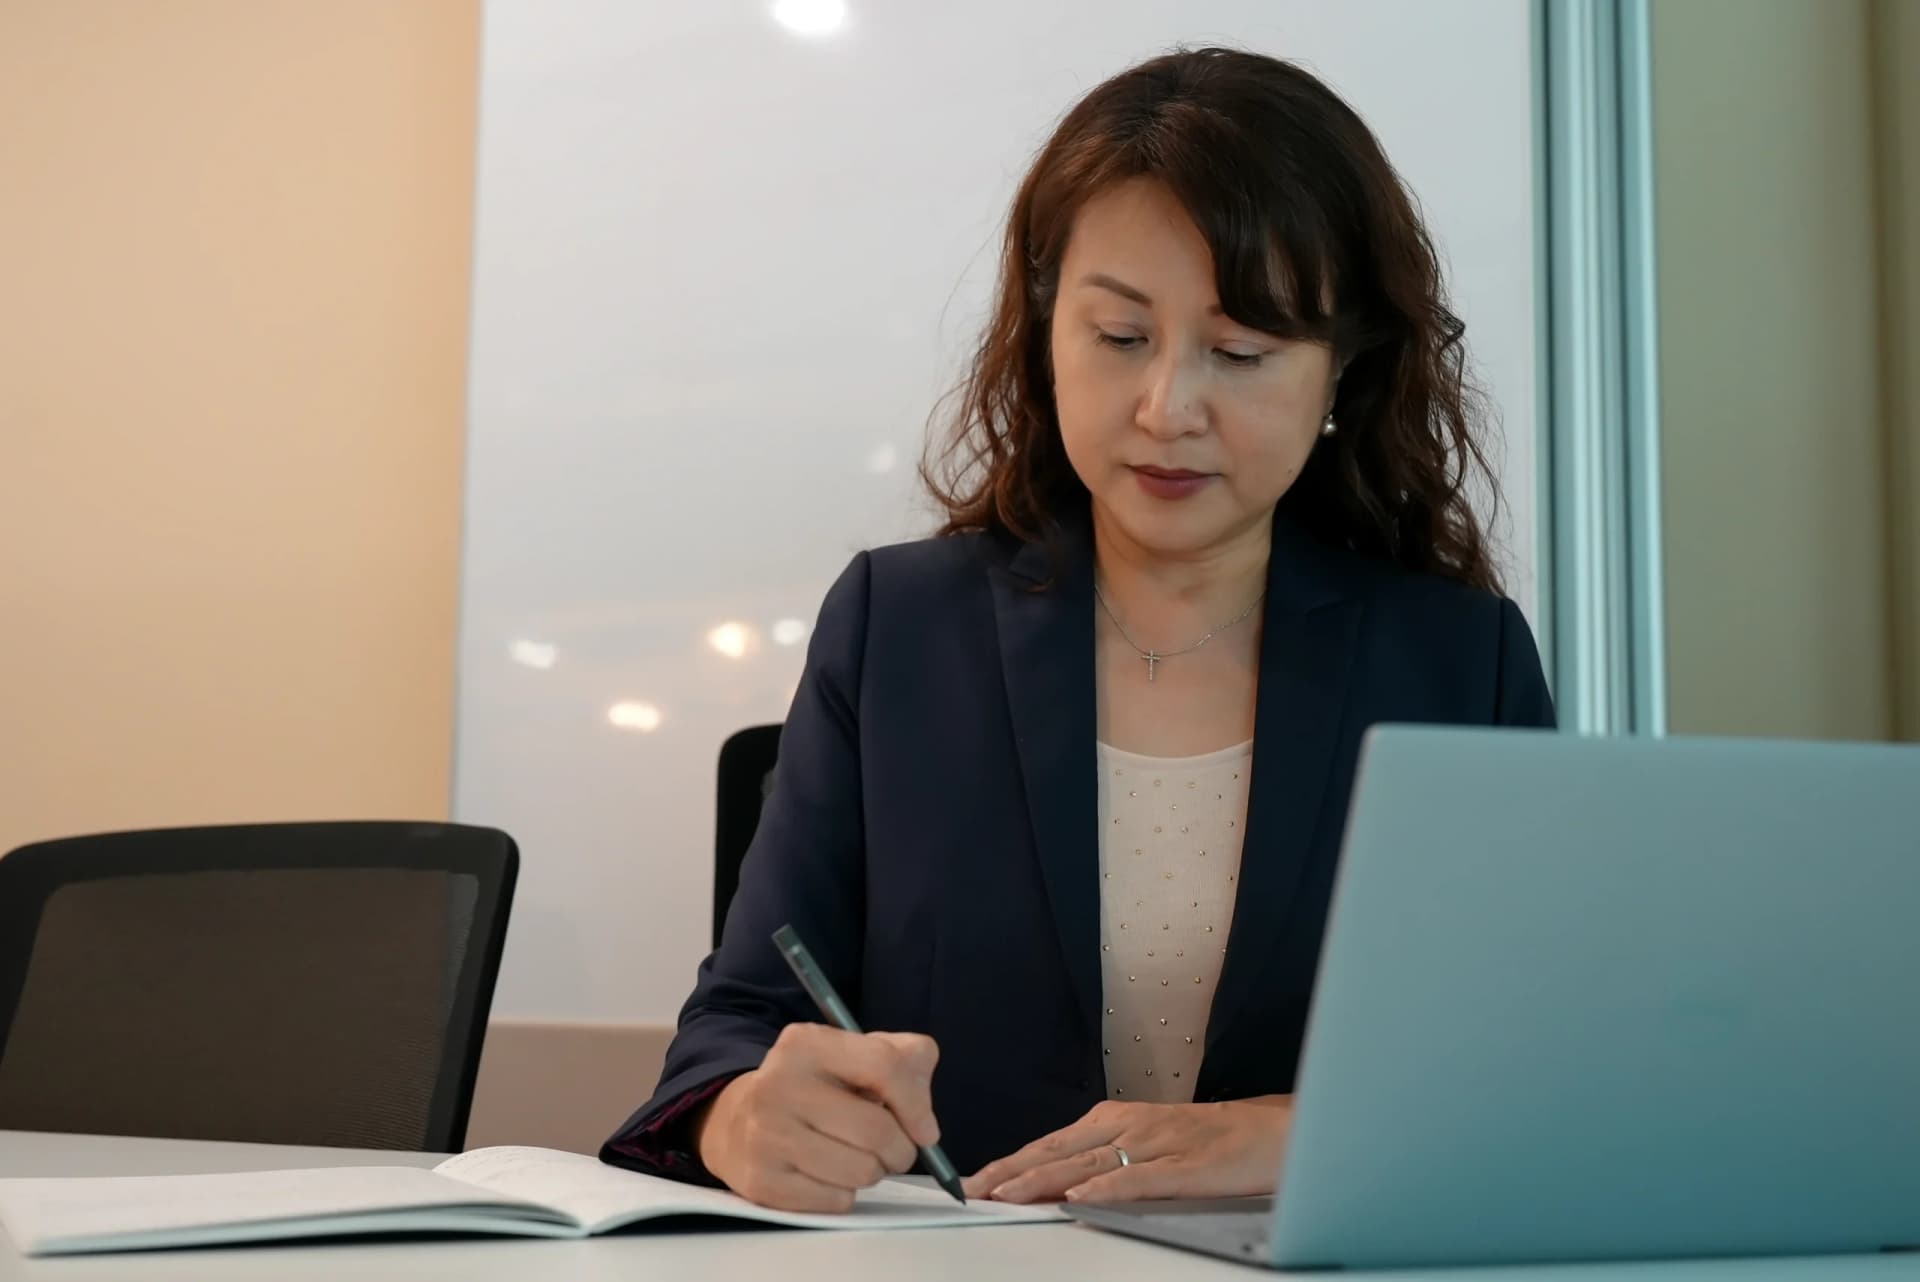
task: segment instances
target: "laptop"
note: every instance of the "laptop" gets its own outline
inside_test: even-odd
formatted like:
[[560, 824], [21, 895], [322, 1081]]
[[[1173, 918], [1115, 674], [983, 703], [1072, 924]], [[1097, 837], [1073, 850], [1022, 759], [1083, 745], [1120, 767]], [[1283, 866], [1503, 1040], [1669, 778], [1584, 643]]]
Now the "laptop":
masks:
[[1381, 727], [1365, 743], [1297, 1081], [1296, 1112], [1276, 1198], [1067, 1207], [1067, 1215], [1107, 1230], [1271, 1267], [1349, 1269], [1671, 1257], [1871, 1252], [1920, 1245], [1920, 748], [1754, 741], [1586, 739], [1539, 732]]

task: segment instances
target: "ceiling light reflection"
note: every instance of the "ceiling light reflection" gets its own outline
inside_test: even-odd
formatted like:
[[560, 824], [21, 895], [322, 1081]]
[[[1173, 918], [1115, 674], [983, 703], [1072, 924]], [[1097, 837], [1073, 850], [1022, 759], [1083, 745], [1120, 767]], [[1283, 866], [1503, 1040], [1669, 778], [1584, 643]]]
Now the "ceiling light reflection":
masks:
[[622, 701], [611, 706], [607, 714], [609, 722], [616, 727], [643, 733], [650, 733], [658, 729], [663, 719], [660, 709], [651, 703], [640, 701]]
[[830, 34], [844, 25], [847, 17], [847, 7], [844, 0], [776, 0], [772, 7], [772, 13], [775, 20], [790, 31], [803, 36], [818, 36]]
[[557, 647], [553, 644], [524, 639], [512, 641], [508, 649], [511, 660], [526, 667], [544, 671], [553, 668], [557, 660]]
[[756, 639], [753, 629], [742, 623], [730, 621], [716, 626], [707, 635], [707, 642], [713, 650], [729, 658], [740, 659], [748, 653]]

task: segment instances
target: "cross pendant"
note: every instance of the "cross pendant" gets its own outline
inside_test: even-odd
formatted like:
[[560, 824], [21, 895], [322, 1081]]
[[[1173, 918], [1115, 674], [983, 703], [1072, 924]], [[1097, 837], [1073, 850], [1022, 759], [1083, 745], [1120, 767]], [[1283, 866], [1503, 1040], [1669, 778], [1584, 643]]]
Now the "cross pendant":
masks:
[[1155, 678], [1156, 665], [1165, 657], [1149, 650], [1140, 656], [1148, 664], [1149, 672], [1149, 681], [1152, 682]]

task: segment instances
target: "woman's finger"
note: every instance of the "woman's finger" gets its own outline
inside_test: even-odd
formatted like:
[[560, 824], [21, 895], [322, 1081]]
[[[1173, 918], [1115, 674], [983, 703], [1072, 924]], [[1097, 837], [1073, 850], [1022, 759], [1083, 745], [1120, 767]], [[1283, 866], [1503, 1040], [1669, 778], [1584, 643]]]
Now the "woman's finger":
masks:
[[829, 1187], [850, 1191], [869, 1187], [885, 1177], [887, 1172], [881, 1158], [802, 1123], [799, 1132], [790, 1138], [781, 1157], [798, 1173]]
[[852, 1210], [855, 1195], [852, 1191], [821, 1182], [783, 1163], [768, 1163], [749, 1174], [735, 1191], [761, 1205], [780, 1210], [816, 1213], [844, 1213]]
[[811, 1128], [854, 1148], [873, 1154], [889, 1173], [903, 1173], [911, 1169], [917, 1157], [915, 1146], [898, 1121], [884, 1106], [874, 1100], [853, 1094], [837, 1083], [820, 1082], [796, 1097], [796, 1111]]
[[1071, 1202], [1111, 1203], [1211, 1196], [1203, 1186], [1205, 1174], [1201, 1166], [1186, 1155], [1174, 1154], [1145, 1161], [1136, 1160], [1124, 1167], [1107, 1170], [1065, 1190], [1064, 1197]]
[[1103, 1104], [1097, 1106], [1077, 1122], [1034, 1141], [1012, 1154], [990, 1163], [962, 1182], [968, 1197], [983, 1197], [992, 1194], [995, 1189], [1026, 1172], [1098, 1146], [1112, 1143], [1125, 1125], [1124, 1109]]
[[990, 1190], [990, 1196], [997, 1201], [1020, 1203], [1056, 1201], [1064, 1197], [1068, 1190], [1120, 1168], [1119, 1151], [1111, 1144], [1102, 1144], [1031, 1169], [1004, 1182]]

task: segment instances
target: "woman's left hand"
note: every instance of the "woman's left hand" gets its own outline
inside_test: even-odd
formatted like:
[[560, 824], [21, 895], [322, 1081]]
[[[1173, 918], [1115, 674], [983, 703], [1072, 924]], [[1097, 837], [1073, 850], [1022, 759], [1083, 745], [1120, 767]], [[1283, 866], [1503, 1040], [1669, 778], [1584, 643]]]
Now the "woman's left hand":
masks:
[[1273, 1193], [1292, 1114], [1292, 1096], [1276, 1095], [1240, 1101], [1199, 1104], [1099, 1103], [1082, 1119], [986, 1166], [963, 1182], [967, 1196], [1022, 1203], [1055, 1200], [1112, 1202], [1177, 1198], [1212, 1198]]

